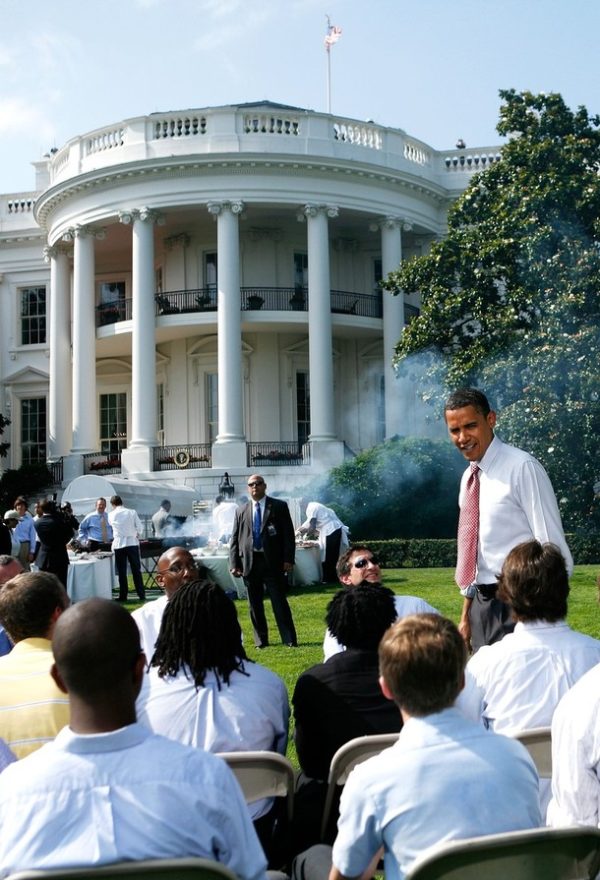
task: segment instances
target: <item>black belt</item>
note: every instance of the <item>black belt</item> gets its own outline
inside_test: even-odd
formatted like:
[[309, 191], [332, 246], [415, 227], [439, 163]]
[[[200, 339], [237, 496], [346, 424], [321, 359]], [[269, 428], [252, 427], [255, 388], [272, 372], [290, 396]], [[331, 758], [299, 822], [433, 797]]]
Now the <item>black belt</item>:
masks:
[[476, 587], [477, 590], [484, 598], [489, 599], [494, 598], [497, 590], [497, 582], [492, 584], [477, 584]]

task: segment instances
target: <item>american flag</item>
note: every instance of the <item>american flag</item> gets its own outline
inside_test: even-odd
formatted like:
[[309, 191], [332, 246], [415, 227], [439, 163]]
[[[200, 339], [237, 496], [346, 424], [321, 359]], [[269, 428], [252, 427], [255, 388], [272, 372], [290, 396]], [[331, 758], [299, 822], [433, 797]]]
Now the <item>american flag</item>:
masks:
[[327, 50], [339, 40], [341, 36], [342, 32], [342, 28], [332, 25], [328, 25], [328, 32], [324, 40], [324, 44]]

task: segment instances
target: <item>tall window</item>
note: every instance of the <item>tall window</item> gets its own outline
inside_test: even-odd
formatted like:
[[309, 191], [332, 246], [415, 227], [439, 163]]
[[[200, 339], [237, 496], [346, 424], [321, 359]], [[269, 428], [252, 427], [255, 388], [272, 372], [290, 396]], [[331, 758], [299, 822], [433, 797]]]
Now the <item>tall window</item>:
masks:
[[161, 383], [157, 385], [157, 440], [159, 444], [164, 446], [165, 437], [164, 416], [164, 385]]
[[127, 446], [127, 417], [126, 392], [104, 394], [100, 395], [100, 451], [104, 454], [117, 453]]
[[218, 431], [218, 373], [206, 373], [206, 418], [208, 429], [208, 441], [212, 443], [216, 438]]
[[375, 425], [376, 435], [375, 439], [377, 444], [383, 442], [385, 438], [385, 380], [384, 375], [379, 375], [376, 379], [376, 387], [377, 391], [376, 398], [376, 420]]
[[382, 265], [382, 260], [379, 258], [375, 258], [373, 261], [373, 289], [375, 293], [379, 293], [381, 290], [379, 283], [383, 278]]
[[308, 287], [308, 257], [306, 253], [295, 252], [294, 255], [294, 286], [296, 290], [303, 289]]
[[46, 441], [47, 437], [46, 416], [46, 397], [26, 399], [21, 400], [21, 434], [22, 464], [28, 464], [46, 461]]
[[204, 286], [210, 290], [215, 291], [217, 290], [217, 252], [209, 252], [204, 254]]
[[46, 289], [44, 285], [37, 287], [28, 287], [20, 290], [21, 332], [21, 345], [46, 343]]
[[309, 376], [308, 371], [296, 371], [296, 405], [297, 427], [297, 433], [299, 448], [307, 441], [310, 433], [310, 399]]

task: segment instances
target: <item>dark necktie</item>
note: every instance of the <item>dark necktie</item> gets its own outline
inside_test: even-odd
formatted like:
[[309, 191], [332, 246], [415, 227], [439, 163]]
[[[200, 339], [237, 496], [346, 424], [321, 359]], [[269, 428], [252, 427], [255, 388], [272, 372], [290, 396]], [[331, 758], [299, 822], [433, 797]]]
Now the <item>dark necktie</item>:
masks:
[[253, 519], [253, 547], [256, 551], [262, 549], [261, 530], [261, 512], [260, 503], [256, 501]]
[[470, 463], [471, 472], [467, 481], [464, 499], [459, 518], [457, 544], [457, 562], [455, 580], [459, 587], [466, 588], [475, 582], [477, 570], [477, 561], [479, 522], [479, 466], [475, 463]]

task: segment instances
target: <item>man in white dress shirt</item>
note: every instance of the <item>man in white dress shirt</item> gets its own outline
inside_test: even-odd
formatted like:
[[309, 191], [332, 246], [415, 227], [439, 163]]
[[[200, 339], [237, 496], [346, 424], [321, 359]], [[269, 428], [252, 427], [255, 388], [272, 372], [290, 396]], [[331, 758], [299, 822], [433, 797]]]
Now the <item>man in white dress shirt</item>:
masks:
[[129, 562], [136, 591], [140, 601], [145, 601], [145, 589], [141, 572], [141, 561], [139, 545], [139, 539], [143, 532], [143, 526], [136, 511], [125, 507], [120, 496], [115, 495], [110, 498], [111, 508], [109, 520], [113, 533], [112, 547], [114, 554], [119, 583], [119, 602], [126, 602], [128, 597], [127, 563]]
[[312, 501], [307, 504], [305, 520], [297, 530], [297, 534], [304, 534], [318, 531], [318, 540], [321, 553], [322, 571], [322, 579], [324, 583], [335, 583], [336, 575], [336, 564], [341, 554], [348, 546], [348, 527], [342, 523], [334, 510], [318, 502]]
[[[573, 567], [572, 557], [566, 542], [556, 498], [548, 476], [541, 464], [528, 453], [504, 443], [494, 435], [496, 416], [484, 394], [475, 388], [458, 389], [446, 400], [444, 414], [451, 440], [468, 461], [479, 468], [479, 508], [475, 580], [460, 589], [464, 598], [459, 630], [473, 651], [499, 640], [514, 628], [509, 608], [496, 597], [497, 587], [496, 581], [508, 552], [518, 544], [533, 538], [543, 543], [554, 543], [564, 556], [569, 574]], [[459, 507], [464, 506], [467, 485], [471, 472], [470, 466], [463, 474], [459, 497]]]
[[383, 848], [386, 880], [401, 880], [419, 856], [441, 843], [490, 834], [535, 828], [541, 824], [538, 794], [538, 776], [530, 756], [519, 742], [492, 733], [466, 719], [453, 705], [462, 686], [467, 649], [454, 623], [438, 615], [425, 614], [406, 617], [392, 625], [379, 644], [380, 682], [384, 695], [395, 702], [405, 722], [395, 745], [355, 767], [345, 785], [341, 798], [338, 831], [333, 850], [322, 845], [311, 848], [294, 860], [293, 880], [341, 880], [372, 876]]
[[[355, 587], [363, 584], [382, 585], [382, 576], [379, 560], [369, 548], [363, 545], [359, 545], [346, 550], [339, 559], [337, 565], [337, 573], [340, 583], [347, 588]], [[418, 597], [403, 595], [395, 595], [394, 600], [398, 620], [407, 615], [423, 613], [438, 613], [436, 609], [424, 600]], [[345, 649], [327, 628], [323, 643], [324, 661]]]
[[585, 674], [562, 699], [554, 714], [552, 722], [552, 799], [548, 808], [547, 823], [556, 827], [577, 825], [600, 826], [600, 663]]
[[[507, 556], [498, 583], [498, 596], [511, 607], [516, 624], [514, 632], [506, 635], [501, 641], [481, 648], [467, 664], [465, 687], [459, 696], [456, 705], [468, 717], [499, 733], [510, 735], [532, 728], [550, 726], [555, 709], [563, 695], [590, 669], [600, 662], [600, 641], [571, 629], [566, 622], [569, 583], [564, 558], [556, 546], [532, 540], [516, 546]], [[542, 780], [540, 789], [542, 810], [545, 815], [550, 795], [549, 780]]]
[[62, 869], [126, 861], [197, 856], [224, 862], [240, 879], [263, 880], [267, 864], [249, 818], [241, 790], [227, 765], [213, 755], [155, 735], [136, 722], [135, 701], [144, 677], [145, 655], [141, 652], [137, 627], [125, 609], [110, 601], [94, 597], [70, 607], [57, 622], [53, 639], [55, 663], [51, 673], [58, 687], [70, 696], [71, 720], [54, 741], [0, 773], [0, 876], [26, 870]]

